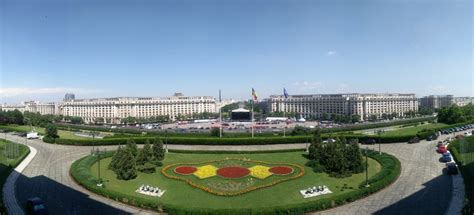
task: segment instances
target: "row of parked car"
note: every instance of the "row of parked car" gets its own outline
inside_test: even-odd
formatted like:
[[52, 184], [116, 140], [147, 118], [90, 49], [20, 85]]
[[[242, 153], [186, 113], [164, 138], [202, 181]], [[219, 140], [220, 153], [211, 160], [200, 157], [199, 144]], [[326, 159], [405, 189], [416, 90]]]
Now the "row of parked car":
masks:
[[[447, 174], [451, 175], [455, 175], [459, 173], [459, 171], [456, 163], [455, 163], [453, 158], [451, 154], [448, 150], [448, 146], [450, 142], [454, 140], [454, 138], [450, 137], [446, 139], [446, 140], [438, 142], [436, 152], [443, 154], [439, 161], [447, 163], [446, 164], [446, 169]], [[444, 129], [440, 131], [443, 134], [450, 134], [452, 133], [465, 131], [463, 135], [457, 135], [456, 138], [461, 138], [464, 136], [472, 136], [472, 131], [469, 129], [474, 129], [474, 124], [469, 124], [471, 125], [467, 125], [459, 127], [447, 129]]]
[[447, 139], [443, 141], [440, 141], [438, 142], [436, 152], [440, 153], [442, 156], [440, 159], [441, 162], [445, 162], [446, 164], [446, 171], [448, 175], [454, 175], [458, 174], [458, 169], [456, 164], [451, 154], [448, 150], [448, 147], [449, 143], [454, 139], [450, 137], [450, 138]]
[[465, 131], [470, 129], [474, 129], [474, 124], [468, 124], [470, 125], [461, 126], [453, 128], [446, 129], [442, 129], [440, 130], [441, 134], [452, 134], [450, 133]]

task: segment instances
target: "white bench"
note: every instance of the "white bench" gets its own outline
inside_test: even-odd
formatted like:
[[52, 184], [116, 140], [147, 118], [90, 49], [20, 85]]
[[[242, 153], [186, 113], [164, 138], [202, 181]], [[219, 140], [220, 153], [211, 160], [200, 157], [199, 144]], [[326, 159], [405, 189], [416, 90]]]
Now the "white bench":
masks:
[[[166, 190], [162, 190], [156, 187], [146, 186], [142, 185], [135, 191], [138, 193], [151, 196], [160, 197], [166, 192]], [[150, 189], [148, 190], [144, 189], [146, 188]]]
[[318, 196], [326, 194], [328, 194], [332, 193], [327, 186], [323, 186], [323, 190], [321, 191], [315, 191], [311, 193], [307, 193], [307, 191], [312, 190], [314, 190], [313, 187], [307, 188], [309, 189], [300, 190], [301, 195], [305, 198], [315, 197]]

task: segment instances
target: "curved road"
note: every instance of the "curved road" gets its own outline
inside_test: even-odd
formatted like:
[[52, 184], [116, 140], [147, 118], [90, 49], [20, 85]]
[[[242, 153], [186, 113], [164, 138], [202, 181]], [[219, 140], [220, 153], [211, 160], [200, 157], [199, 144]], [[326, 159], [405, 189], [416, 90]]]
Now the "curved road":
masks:
[[[394, 184], [383, 190], [364, 199], [329, 210], [317, 213], [319, 214], [444, 214], [450, 202], [452, 185], [451, 177], [442, 174], [444, 164], [438, 161], [440, 156], [435, 152], [435, 142], [428, 143], [422, 142], [416, 144], [398, 143], [382, 145], [382, 151], [395, 155], [402, 162], [402, 172], [400, 177]], [[15, 194], [18, 202], [22, 207], [28, 197], [38, 196], [45, 200], [51, 214], [148, 214], [152, 212], [122, 204], [91, 193], [74, 183], [69, 175], [69, 169], [73, 161], [91, 153], [92, 147], [84, 146], [69, 146], [48, 144], [38, 140], [28, 140], [28, 145], [36, 148], [38, 152], [36, 156], [24, 170], [16, 183]], [[300, 148], [305, 148], [307, 144], [291, 144], [287, 145], [245, 146], [189, 146], [169, 145], [169, 149], [208, 150], [266, 150]], [[24, 143], [26, 139], [8, 135], [6, 137], [14, 142]], [[112, 151], [116, 146], [101, 147]], [[379, 149], [376, 144], [372, 148]]]

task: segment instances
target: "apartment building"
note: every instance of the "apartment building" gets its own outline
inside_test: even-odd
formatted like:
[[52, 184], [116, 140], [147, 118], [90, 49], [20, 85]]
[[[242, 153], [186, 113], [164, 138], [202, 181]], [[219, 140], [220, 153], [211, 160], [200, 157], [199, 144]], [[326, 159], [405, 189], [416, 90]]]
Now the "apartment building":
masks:
[[147, 97], [128, 97], [108, 98], [86, 99], [81, 99], [69, 100], [62, 103], [61, 108], [61, 113], [65, 116], [74, 116], [81, 117], [87, 123], [93, 122], [97, 118], [103, 118], [106, 123], [120, 123], [121, 119], [129, 117], [144, 118], [155, 116], [167, 115], [174, 120], [179, 115], [190, 115], [196, 113], [202, 113], [207, 112], [214, 113], [218, 112], [216, 105], [216, 101], [213, 97], [207, 96], [193, 96], [189, 97], [181, 94], [175, 94], [174, 96], [161, 98]]
[[363, 94], [354, 93], [350, 94], [326, 94], [304, 95], [293, 95], [286, 98], [282, 95], [275, 95], [265, 100], [269, 112], [295, 112], [305, 116], [315, 115], [320, 116], [325, 113], [330, 114], [357, 115], [361, 116], [361, 120], [367, 120], [372, 115], [379, 117], [385, 114], [397, 113], [398, 116], [404, 116], [405, 113], [411, 111], [418, 111], [418, 103], [415, 94]]
[[420, 106], [423, 107], [435, 109], [445, 107], [452, 106], [450, 105], [454, 104], [454, 99], [455, 99], [453, 95], [428, 95], [430, 96], [426, 96], [419, 99]]
[[4, 111], [9, 111], [18, 110], [23, 113], [26, 112], [39, 113], [42, 115], [55, 115], [60, 114], [59, 111], [59, 105], [56, 103], [43, 103], [36, 101], [27, 101], [20, 105], [4, 105], [0, 108]]

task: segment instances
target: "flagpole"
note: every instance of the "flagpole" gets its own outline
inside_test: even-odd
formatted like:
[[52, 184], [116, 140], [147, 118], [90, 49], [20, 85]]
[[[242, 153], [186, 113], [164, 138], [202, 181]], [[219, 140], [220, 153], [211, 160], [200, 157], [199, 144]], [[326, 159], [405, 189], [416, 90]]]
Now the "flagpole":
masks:
[[284, 95], [283, 104], [283, 117], [285, 118], [284, 123], [284, 130], [283, 128], [284, 133], [284, 137], [286, 137], [286, 127], [287, 123], [286, 120], [287, 122], [286, 117], [286, 105], [285, 107], [286, 103], [286, 99]]
[[254, 101], [252, 98], [252, 106], [251, 104], [252, 114], [251, 125], [252, 129], [251, 127], [252, 138], [254, 138]]
[[222, 110], [221, 112], [222, 106], [221, 91], [219, 88], [219, 104], [220, 102], [219, 107], [219, 121], [220, 125], [219, 132], [219, 137], [222, 138]]

